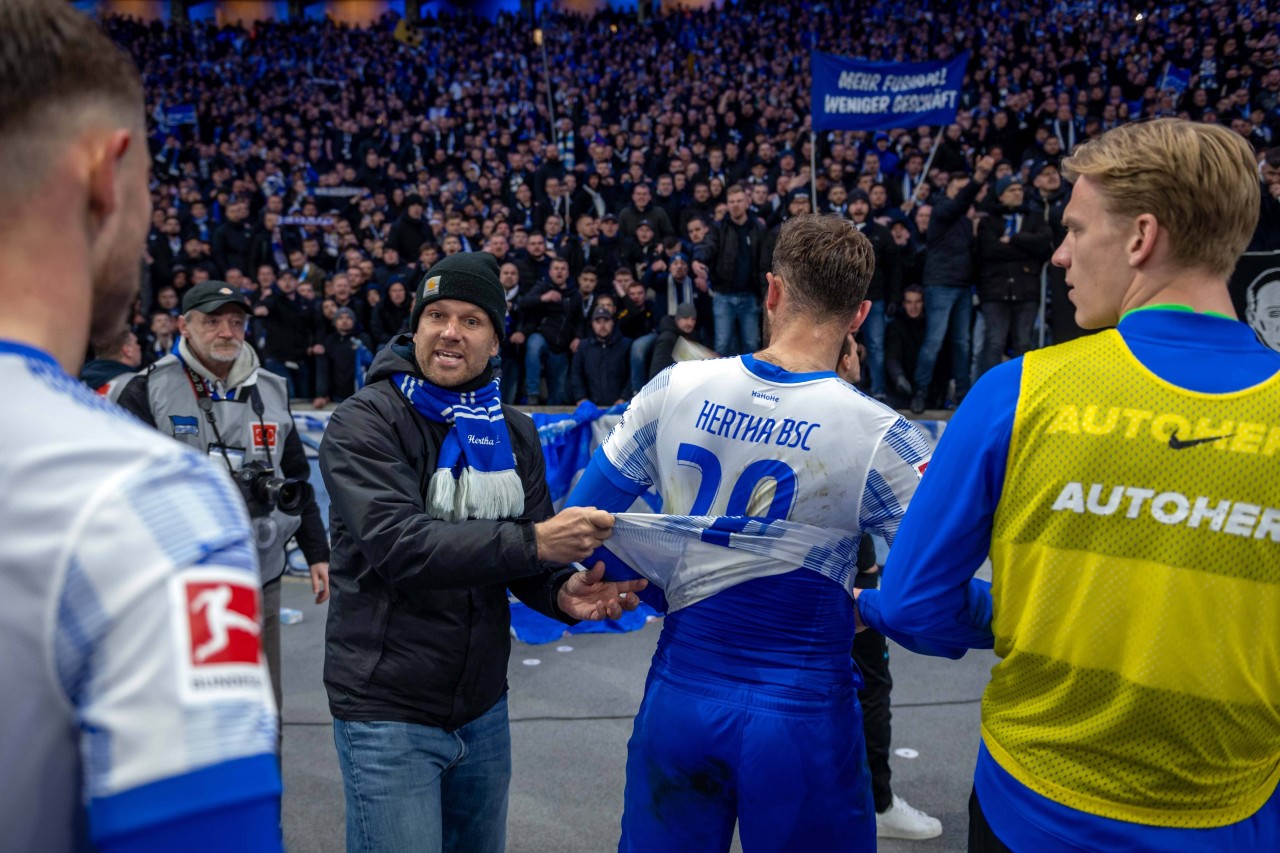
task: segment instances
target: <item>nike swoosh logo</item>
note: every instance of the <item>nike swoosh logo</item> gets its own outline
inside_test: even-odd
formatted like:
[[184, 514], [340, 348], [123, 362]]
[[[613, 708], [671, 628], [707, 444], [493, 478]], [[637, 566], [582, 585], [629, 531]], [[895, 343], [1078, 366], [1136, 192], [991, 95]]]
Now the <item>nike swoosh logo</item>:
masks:
[[1187, 440], [1180, 440], [1175, 432], [1168, 438], [1168, 448], [1175, 450], [1180, 450], [1199, 445], [1213, 442], [1232, 437], [1234, 434], [1226, 434], [1218, 436]]

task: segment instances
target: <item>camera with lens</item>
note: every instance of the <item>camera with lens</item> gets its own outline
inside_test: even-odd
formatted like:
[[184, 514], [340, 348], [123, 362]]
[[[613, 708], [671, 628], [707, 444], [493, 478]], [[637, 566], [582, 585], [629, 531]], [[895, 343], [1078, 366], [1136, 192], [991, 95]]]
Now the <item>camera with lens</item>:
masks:
[[306, 480], [277, 477], [274, 469], [261, 462], [255, 461], [246, 463], [234, 473], [235, 480], [246, 502], [251, 519], [268, 515], [275, 509], [292, 516], [300, 515], [305, 505], [312, 499], [313, 487]]

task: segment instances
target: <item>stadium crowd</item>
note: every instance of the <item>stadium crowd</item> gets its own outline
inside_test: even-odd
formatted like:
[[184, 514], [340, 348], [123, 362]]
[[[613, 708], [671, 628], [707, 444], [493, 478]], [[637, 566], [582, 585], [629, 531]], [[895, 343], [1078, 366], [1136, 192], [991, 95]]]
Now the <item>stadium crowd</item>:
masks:
[[[1050, 298], [1043, 326], [1050, 341], [1076, 336], [1062, 272], [1045, 265], [1064, 233], [1060, 219], [1070, 193], [1057, 165], [1075, 146], [1123, 122], [1170, 115], [1223, 124], [1248, 139], [1259, 157], [1262, 220], [1252, 248], [1280, 248], [1280, 10], [1261, 2], [1194, 2], [1150, 10], [1125, 3], [1026, 5], [999, 0], [948, 7], [886, 0], [816, 4], [792, 0], [669, 14], [643, 24], [617, 13], [543, 18], [547, 66], [526, 20], [429, 19], [409, 28], [389, 18], [365, 30], [323, 21], [176, 24], [112, 18], [106, 27], [143, 68], [152, 133], [154, 215], [148, 245], [149, 273], [134, 325], [146, 363], [170, 351], [183, 292], [206, 279], [223, 280], [243, 291], [254, 304], [250, 336], [268, 369], [288, 379], [292, 395], [324, 404], [354, 394], [372, 353], [406, 327], [421, 271], [454, 252], [489, 251], [498, 258], [508, 305], [501, 386], [507, 402], [563, 404], [625, 400], [670, 359], [678, 338], [728, 356], [760, 347], [760, 299], [778, 229], [788, 217], [814, 208], [850, 217], [877, 249], [872, 309], [864, 330], [867, 392], [914, 411], [957, 403], [980, 373], [1035, 346], [1043, 273]], [[948, 126], [822, 133], [810, 152], [808, 55], [811, 49], [892, 62], [943, 59], [971, 51], [956, 121]]]

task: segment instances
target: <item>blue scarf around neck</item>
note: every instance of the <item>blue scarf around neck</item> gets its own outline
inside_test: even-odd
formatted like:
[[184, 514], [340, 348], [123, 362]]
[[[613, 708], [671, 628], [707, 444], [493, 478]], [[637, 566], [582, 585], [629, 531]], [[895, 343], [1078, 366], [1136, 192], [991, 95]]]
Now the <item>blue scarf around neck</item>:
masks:
[[471, 518], [494, 519], [519, 517], [524, 511], [524, 489], [516, 468], [514, 454], [504, 417], [497, 381], [492, 381], [471, 392], [457, 392], [436, 386], [420, 377], [401, 372], [393, 374], [392, 380], [401, 393], [422, 416], [434, 422], [453, 425], [440, 446], [437, 469], [431, 479], [428, 497], [429, 509], [437, 517], [450, 522]]

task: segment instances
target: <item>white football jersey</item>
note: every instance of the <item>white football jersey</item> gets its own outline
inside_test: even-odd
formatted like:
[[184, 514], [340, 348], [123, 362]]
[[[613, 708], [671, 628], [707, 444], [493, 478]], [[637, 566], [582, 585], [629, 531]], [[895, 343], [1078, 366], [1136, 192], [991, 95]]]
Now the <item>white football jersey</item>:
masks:
[[[4, 849], [60, 851], [84, 847], [89, 813], [98, 829], [136, 822], [148, 785], [235, 759], [275, 752], [276, 715], [260, 642], [261, 604], [256, 557], [242, 500], [228, 477], [200, 455], [145, 426], [65, 373], [48, 355], [26, 346], [0, 341], [0, 447], [0, 695], [0, 824]], [[129, 794], [127, 814], [119, 795]]]
[[662, 513], [683, 516], [749, 516], [787, 521], [844, 532], [855, 537], [864, 530], [879, 534], [892, 544], [900, 519], [929, 461], [932, 450], [925, 438], [908, 420], [845, 383], [832, 372], [796, 374], [746, 355], [740, 357], [678, 363], [657, 376], [637, 395], [603, 445], [606, 456], [617, 472], [635, 484], [655, 487], [663, 499]]

